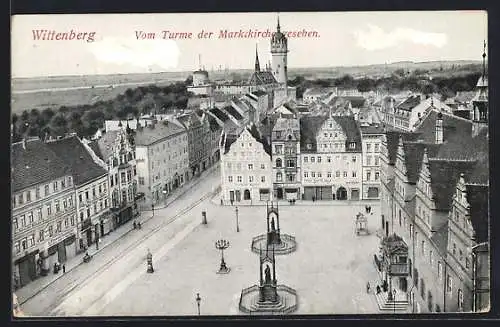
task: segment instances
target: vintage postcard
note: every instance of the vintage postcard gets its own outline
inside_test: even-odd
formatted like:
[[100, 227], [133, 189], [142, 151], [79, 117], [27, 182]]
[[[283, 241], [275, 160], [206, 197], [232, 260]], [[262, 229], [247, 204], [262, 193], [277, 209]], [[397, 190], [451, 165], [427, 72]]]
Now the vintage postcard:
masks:
[[389, 314], [399, 317], [414, 313], [485, 312], [490, 311], [490, 272], [488, 98], [488, 46], [487, 15], [484, 11], [340, 12], [24, 15], [12, 16], [11, 193], [13, 316], [20, 317], [149, 316], [203, 316]]

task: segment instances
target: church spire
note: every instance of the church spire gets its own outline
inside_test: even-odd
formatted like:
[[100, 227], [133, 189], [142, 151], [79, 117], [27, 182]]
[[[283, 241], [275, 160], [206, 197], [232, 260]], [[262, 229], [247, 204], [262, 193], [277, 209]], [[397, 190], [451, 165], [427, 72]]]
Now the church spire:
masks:
[[277, 32], [280, 32], [280, 26], [279, 15], [278, 13], [277, 20]]
[[255, 71], [258, 72], [260, 71], [260, 65], [258, 55], [257, 43], [256, 45], [255, 60]]
[[486, 67], [485, 63], [486, 53], [486, 42], [484, 39], [483, 50], [483, 55], [482, 53], [483, 61], [483, 81], [486, 76]]

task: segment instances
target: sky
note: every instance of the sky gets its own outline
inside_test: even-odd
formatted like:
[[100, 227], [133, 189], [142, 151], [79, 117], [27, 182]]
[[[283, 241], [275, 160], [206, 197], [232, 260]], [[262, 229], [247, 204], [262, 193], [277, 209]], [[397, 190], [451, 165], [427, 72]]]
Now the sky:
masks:
[[[252, 30], [257, 31], [275, 31], [278, 14], [282, 31], [293, 32], [305, 31], [316, 32], [317, 36], [288, 37], [288, 68], [355, 66], [406, 61], [465, 60], [480, 60], [483, 49], [483, 40], [487, 40], [487, 13], [483, 11], [395, 11], [391, 12], [299, 12], [271, 13], [198, 13], [176, 14], [136, 14], [20, 15], [12, 16], [11, 41], [12, 78], [70, 75], [141, 73], [172, 71], [190, 71], [198, 69], [200, 65], [206, 69], [254, 69], [255, 49], [258, 48], [261, 67], [270, 59], [270, 39], [265, 37], [243, 38], [220, 38], [220, 31]], [[43, 30], [77, 36], [81, 32], [80, 39], [66, 40], [35, 40], [35, 34], [42, 38]], [[164, 31], [179, 33], [192, 33], [192, 39], [163, 39]], [[197, 38], [201, 30], [213, 33], [211, 38]], [[156, 39], [141, 39], [142, 32], [153, 35]]]

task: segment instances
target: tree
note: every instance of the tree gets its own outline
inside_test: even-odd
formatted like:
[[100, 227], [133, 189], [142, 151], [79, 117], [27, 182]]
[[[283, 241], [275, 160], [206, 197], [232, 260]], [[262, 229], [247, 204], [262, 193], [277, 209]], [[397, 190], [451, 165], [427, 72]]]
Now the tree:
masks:
[[67, 122], [63, 113], [56, 113], [58, 114], [54, 115], [50, 121], [49, 125], [51, 132], [52, 130], [52, 135], [57, 136], [64, 136], [68, 131], [68, 126]]

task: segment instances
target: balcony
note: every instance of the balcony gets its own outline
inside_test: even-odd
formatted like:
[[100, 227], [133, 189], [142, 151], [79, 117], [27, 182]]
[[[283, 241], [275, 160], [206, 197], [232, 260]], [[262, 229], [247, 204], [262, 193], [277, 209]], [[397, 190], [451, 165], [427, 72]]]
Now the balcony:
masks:
[[389, 266], [389, 274], [393, 276], [399, 276], [403, 277], [408, 276], [409, 272], [408, 265], [407, 263], [391, 263]]

